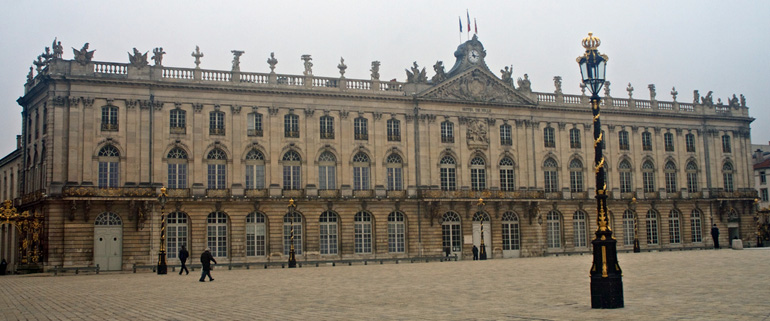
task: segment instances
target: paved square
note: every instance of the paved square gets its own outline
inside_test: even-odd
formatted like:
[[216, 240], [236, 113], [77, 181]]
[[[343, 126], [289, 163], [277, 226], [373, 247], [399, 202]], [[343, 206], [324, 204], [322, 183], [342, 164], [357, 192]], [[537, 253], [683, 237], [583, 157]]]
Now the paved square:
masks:
[[0, 318], [7, 320], [310, 320], [589, 320], [770, 320], [770, 250], [750, 249], [739, 251], [726, 249], [652, 253], [618, 254], [624, 273], [625, 308], [612, 310], [591, 310], [588, 272], [592, 256], [548, 257], [479, 261], [385, 264], [288, 269], [240, 269], [228, 270], [218, 267], [212, 272], [215, 282], [198, 283], [199, 269], [184, 277], [173, 273], [163, 276], [147, 273], [112, 273], [54, 276], [50, 274], [0, 277]]

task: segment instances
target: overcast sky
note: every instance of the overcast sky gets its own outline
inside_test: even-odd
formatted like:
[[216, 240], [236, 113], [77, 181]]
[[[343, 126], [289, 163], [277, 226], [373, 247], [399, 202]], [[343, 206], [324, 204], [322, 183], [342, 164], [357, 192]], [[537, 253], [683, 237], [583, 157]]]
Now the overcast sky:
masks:
[[302, 74], [301, 54], [312, 54], [315, 76], [337, 77], [340, 57], [345, 57], [347, 78], [369, 79], [371, 60], [381, 60], [380, 79], [405, 81], [405, 70], [414, 62], [427, 67], [429, 79], [433, 74], [432, 65], [440, 59], [449, 70], [454, 62], [453, 52], [467, 33], [459, 34], [458, 15], [466, 25], [466, 8], [478, 26], [478, 36], [487, 51], [486, 63], [497, 75], [504, 66], [513, 65], [515, 79], [527, 72], [535, 92], [554, 92], [553, 76], [562, 76], [564, 93], [579, 94], [580, 73], [575, 58], [585, 52], [579, 41], [590, 31], [602, 40], [600, 51], [608, 55], [607, 77], [612, 83], [612, 97], [627, 97], [626, 87], [629, 82], [635, 87], [634, 98], [649, 99], [648, 84], [656, 84], [658, 100], [671, 100], [670, 91], [676, 85], [679, 102], [691, 102], [696, 88], [703, 95], [710, 91], [724, 102], [734, 94], [745, 94], [752, 118], [752, 142], [766, 144], [770, 139], [769, 119], [770, 85], [770, 1], [400, 1], [164, 1], [7, 1], [0, 12], [0, 109], [0, 158], [15, 149], [15, 136], [21, 132], [20, 107], [15, 101], [23, 94], [23, 85], [32, 62], [57, 36], [64, 47], [64, 59], [73, 59], [72, 47], [81, 48], [86, 41], [95, 52], [94, 60], [129, 63], [127, 53], [135, 47], [143, 52], [162, 46], [167, 53], [163, 61], [164, 66], [193, 68], [195, 59], [190, 55], [197, 44], [205, 55], [200, 68], [230, 70], [233, 49], [246, 51], [241, 58], [241, 71], [270, 72], [266, 60], [273, 51], [278, 61], [276, 73]]

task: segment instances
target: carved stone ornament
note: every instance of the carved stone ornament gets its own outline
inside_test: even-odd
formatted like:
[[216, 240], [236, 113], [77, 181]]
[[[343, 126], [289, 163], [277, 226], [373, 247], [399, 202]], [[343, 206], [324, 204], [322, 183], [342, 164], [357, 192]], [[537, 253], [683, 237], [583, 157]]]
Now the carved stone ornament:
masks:
[[195, 58], [195, 63], [196, 67], [194, 68], [199, 69], [200, 67], [199, 68], [200, 62], [200, 58], [204, 57], [204, 54], [199, 50], [199, 46], [196, 45], [195, 51], [190, 55]]
[[274, 74], [274, 70], [278, 62], [278, 61], [275, 57], [274, 52], [272, 52], [271, 51], [270, 56], [267, 60], [267, 62], [269, 65], [272, 74], [273, 72]]
[[135, 48], [133, 48], [133, 55], [130, 53], [128, 53], [129, 59], [129, 61], [132, 66], [140, 69], [148, 65], [148, 59], [147, 61], [148, 55], [148, 51], [143, 54]]
[[313, 66], [312, 59], [311, 55], [307, 54], [305, 54], [301, 56], [301, 60], [303, 61], [304, 67], [303, 75], [308, 76], [312, 76], [312, 68]]
[[467, 126], [466, 139], [469, 146], [480, 147], [486, 149], [486, 147], [489, 143], [489, 137], [487, 121], [486, 119], [471, 118], [467, 120]]
[[246, 51], [238, 50], [231, 50], [232, 55], [233, 53], [232, 70], [233, 72], [237, 72], [240, 71], [240, 58], [245, 52]]
[[165, 52], [164, 52], [162, 47], [155, 47], [153, 51], [154, 54], [152, 58], [154, 61], [155, 66], [162, 66], [162, 63], [163, 55], [167, 53]]
[[379, 75], [379, 70], [381, 62], [379, 61], [372, 61], [371, 66], [370, 73], [371, 71], [371, 79], [374, 80], [379, 80], [380, 74]]
[[482, 102], [510, 103], [521, 104], [532, 104], [529, 100], [521, 96], [510, 87], [505, 85], [498, 79], [478, 69], [474, 69], [461, 76], [443, 84], [425, 93], [424, 97], [443, 99]]
[[427, 78], [425, 68], [422, 68], [422, 70], [420, 70], [418, 65], [415, 60], [415, 62], [413, 62], [413, 66], [411, 67], [411, 71], [408, 69], [405, 70], [407, 75], [407, 82], [410, 83], [425, 83], [427, 82]]
[[78, 50], [72, 47], [75, 58], [75, 61], [82, 65], [86, 65], [86, 64], [90, 63], [93, 57], [95, 50], [91, 50], [91, 51], [88, 50], [89, 46], [89, 43], [85, 43], [82, 49]]
[[434, 84], [436, 84], [445, 80], [446, 78], [445, 69], [442, 61], [437, 61], [437, 63], [433, 66], [435, 73], [435, 74], [431, 79]]
[[340, 62], [337, 67], [339, 70], [341, 76], [339, 77], [344, 78], [344, 75], [347, 68], [347, 66], [344, 62], [344, 58], [342, 56], [340, 59]]

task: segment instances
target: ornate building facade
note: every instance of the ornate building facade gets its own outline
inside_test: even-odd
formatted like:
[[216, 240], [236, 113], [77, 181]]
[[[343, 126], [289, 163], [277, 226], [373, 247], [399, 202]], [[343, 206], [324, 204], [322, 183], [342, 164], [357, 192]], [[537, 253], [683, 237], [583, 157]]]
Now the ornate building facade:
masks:
[[[482, 232], [489, 259], [588, 252], [596, 225], [591, 114], [588, 96], [563, 94], [559, 77], [554, 77], [554, 93], [533, 92], [526, 74], [515, 83], [507, 67], [499, 78], [485, 63], [486, 51], [475, 36], [454, 51], [456, 62], [448, 72], [439, 61], [431, 78], [415, 63], [407, 73], [407, 82], [379, 80], [379, 62], [372, 62], [370, 80], [346, 79], [344, 59], [339, 62], [339, 77], [315, 77], [311, 56], [303, 55], [304, 75], [276, 74], [277, 59], [271, 53], [268, 73], [241, 72], [239, 57], [243, 52], [235, 51], [231, 71], [203, 70], [198, 65], [203, 54], [196, 47], [194, 69], [162, 66], [163, 49], [156, 48], [153, 65], [135, 48], [129, 63], [97, 62], [86, 44], [71, 60], [63, 59], [61, 45], [38, 58], [37, 75], [30, 70], [24, 96], [18, 99], [23, 115], [22, 149], [18, 208], [45, 217], [40, 261], [44, 267], [98, 265], [107, 270], [129, 269], [132, 264], [154, 265], [160, 245], [161, 209], [157, 198], [160, 187], [167, 186], [166, 233], [169, 263], [176, 264], [176, 250], [184, 243], [194, 255], [209, 246], [219, 262], [287, 261], [291, 229], [298, 260], [411, 257], [443, 254], [445, 248], [467, 259], [473, 245], [480, 246]], [[602, 102], [611, 227], [621, 250], [630, 250], [637, 236], [643, 250], [706, 248], [712, 244], [708, 231], [712, 223], [730, 231], [722, 237], [752, 237], [755, 192], [753, 188], [748, 107], [735, 97], [726, 105], [695, 93], [693, 102], [668, 101], [658, 101], [652, 84], [649, 99], [635, 99], [629, 83], [628, 98], [614, 98], [608, 84]], [[296, 211], [287, 211], [290, 198], [297, 203]]]

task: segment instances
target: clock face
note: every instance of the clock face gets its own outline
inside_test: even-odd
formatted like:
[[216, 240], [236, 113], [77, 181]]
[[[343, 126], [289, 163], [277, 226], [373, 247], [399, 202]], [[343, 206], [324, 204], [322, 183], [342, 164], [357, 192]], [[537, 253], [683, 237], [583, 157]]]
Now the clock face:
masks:
[[481, 58], [481, 57], [480, 53], [476, 50], [471, 50], [469, 55], [468, 58], [469, 62], [473, 63], [477, 63]]

